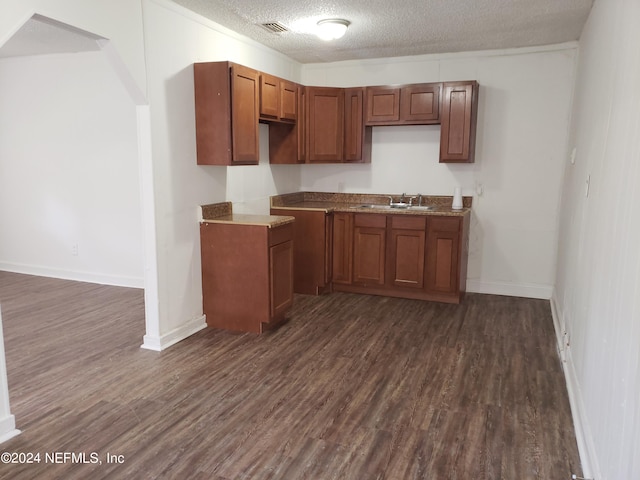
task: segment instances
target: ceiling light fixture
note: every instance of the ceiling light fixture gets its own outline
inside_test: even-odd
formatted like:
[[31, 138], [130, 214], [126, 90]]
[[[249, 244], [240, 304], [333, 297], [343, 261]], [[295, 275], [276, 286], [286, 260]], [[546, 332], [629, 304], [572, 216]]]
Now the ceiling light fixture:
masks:
[[345, 34], [350, 22], [346, 20], [342, 19], [326, 19], [317, 22], [317, 36], [323, 40], [328, 41], [341, 38]]

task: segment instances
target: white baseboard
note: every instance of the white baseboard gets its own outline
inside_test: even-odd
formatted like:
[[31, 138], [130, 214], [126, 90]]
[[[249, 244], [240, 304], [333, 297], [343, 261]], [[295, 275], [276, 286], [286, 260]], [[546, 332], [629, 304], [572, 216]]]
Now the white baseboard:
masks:
[[15, 428], [15, 417], [11, 414], [0, 420], [0, 444], [16, 436], [22, 432]]
[[77, 281], [107, 285], [134, 288], [144, 288], [144, 279], [136, 277], [118, 276], [88, 272], [83, 272], [59, 269], [39, 266], [16, 264], [0, 262], [0, 270], [16, 273]]
[[498, 282], [485, 281], [468, 279], [466, 285], [466, 291], [472, 293], [478, 293], [533, 298], [550, 300], [553, 290], [553, 286], [541, 284], [533, 284]]
[[206, 321], [206, 317], [202, 315], [191, 320], [179, 327], [165, 334], [158, 337], [147, 335], [143, 336], [143, 343], [140, 348], [156, 351], [161, 351], [181, 341], [207, 327]]
[[551, 301], [551, 308], [558, 349], [561, 356], [574, 427], [584, 478], [602, 479], [596, 453], [592, 435], [587, 417], [580, 386], [571, 353], [571, 346], [566, 340], [566, 335], [564, 329], [564, 323], [561, 312], [558, 308], [556, 296], [552, 294]]

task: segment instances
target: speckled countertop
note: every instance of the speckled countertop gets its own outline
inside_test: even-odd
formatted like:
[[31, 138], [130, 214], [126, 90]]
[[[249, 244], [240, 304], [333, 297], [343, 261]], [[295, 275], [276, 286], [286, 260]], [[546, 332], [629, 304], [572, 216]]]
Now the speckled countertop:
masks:
[[[300, 209], [330, 212], [387, 213], [406, 215], [428, 215], [451, 216], [463, 216], [471, 213], [472, 197], [463, 197], [463, 208], [458, 210], [451, 209], [453, 196], [423, 196], [422, 205], [432, 207], [431, 209], [389, 208], [389, 196], [393, 197], [395, 201], [399, 200], [400, 194], [383, 195], [377, 194], [357, 194], [313, 192], [298, 192], [289, 194], [280, 195], [271, 197], [271, 208], [286, 211], [287, 209], [296, 210]], [[406, 195], [407, 199], [412, 195]]]
[[242, 214], [234, 214], [232, 210], [232, 202], [223, 202], [221, 203], [205, 205], [201, 206], [203, 218], [202, 223], [220, 223], [248, 225], [265, 226], [269, 228], [273, 228], [290, 223], [294, 222], [295, 218], [291, 216], [281, 215], [264, 215]]

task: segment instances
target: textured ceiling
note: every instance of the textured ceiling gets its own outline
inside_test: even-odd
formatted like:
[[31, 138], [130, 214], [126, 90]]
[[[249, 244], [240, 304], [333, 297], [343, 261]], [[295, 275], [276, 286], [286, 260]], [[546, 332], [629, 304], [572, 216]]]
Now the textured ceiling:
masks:
[[[173, 1], [230, 29], [249, 37], [302, 63], [318, 63], [345, 60], [533, 46], [561, 43], [578, 39], [594, 0], [398, 0], [230, 0], [173, 0]], [[36, 15], [0, 48], [0, 57], [55, 53], [66, 53], [99, 49], [96, 36]], [[316, 37], [313, 31], [318, 20], [337, 17], [349, 20], [351, 24], [344, 38], [331, 42], [324, 42]], [[289, 30], [283, 33], [271, 33], [260, 25], [269, 22], [278, 22]]]
[[[594, 0], [331, 0], [173, 0], [173, 1], [230, 29], [249, 37], [302, 63], [315, 63], [357, 59], [548, 45], [578, 40]], [[326, 18], [342, 18], [352, 22], [344, 38], [331, 42], [324, 42], [312, 34], [317, 21]], [[269, 22], [278, 22], [290, 31], [283, 33], [272, 33], [260, 25]]]

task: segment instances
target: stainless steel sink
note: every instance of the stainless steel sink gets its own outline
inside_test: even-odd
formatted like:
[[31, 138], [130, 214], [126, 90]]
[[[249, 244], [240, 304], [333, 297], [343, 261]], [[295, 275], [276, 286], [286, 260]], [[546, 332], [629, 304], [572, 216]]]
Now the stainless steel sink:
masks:
[[411, 205], [413, 206], [409, 207], [410, 210], [419, 210], [426, 211], [431, 210], [435, 207], [431, 206], [420, 206], [414, 205], [416, 206]]
[[350, 208], [357, 209], [370, 209], [399, 210], [415, 210], [426, 211], [431, 210], [435, 207], [431, 206], [424, 206], [410, 205], [406, 203], [400, 204], [383, 205], [375, 204], [364, 204], [351, 206]]
[[388, 205], [367, 204], [363, 204], [361, 205], [355, 205], [350, 207], [350, 208], [359, 209], [363, 208], [362, 209], [366, 208], [371, 209], [388, 209], [392, 208]]

